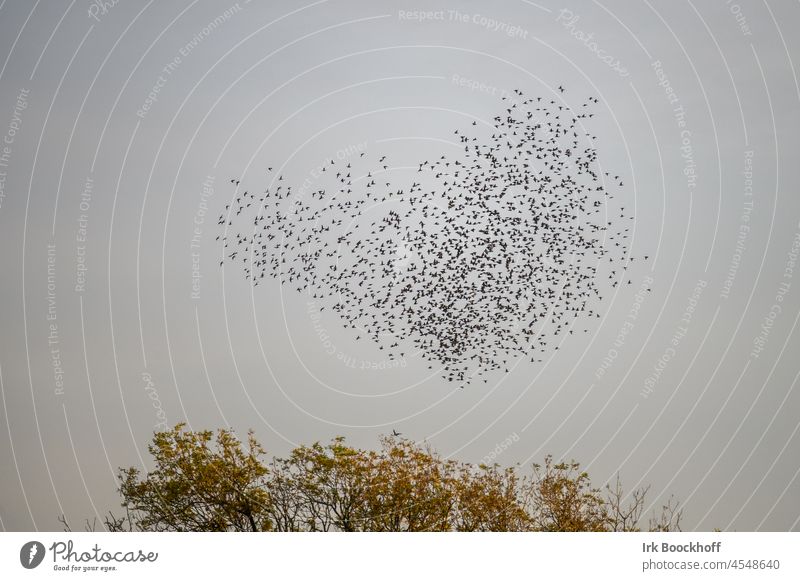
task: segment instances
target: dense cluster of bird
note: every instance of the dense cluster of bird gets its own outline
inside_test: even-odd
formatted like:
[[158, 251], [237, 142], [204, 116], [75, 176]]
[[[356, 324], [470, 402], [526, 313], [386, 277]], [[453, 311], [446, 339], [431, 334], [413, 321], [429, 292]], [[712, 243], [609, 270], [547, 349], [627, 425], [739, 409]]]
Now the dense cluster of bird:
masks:
[[504, 369], [521, 357], [540, 362], [550, 343], [564, 332], [574, 333], [577, 323], [599, 315], [595, 308], [603, 290], [620, 283], [632, 258], [628, 256], [630, 222], [624, 208], [611, 209], [611, 190], [623, 185], [619, 177], [600, 170], [593, 136], [583, 129], [598, 99], [592, 98], [572, 109], [560, 99], [527, 98], [519, 91], [504, 99], [503, 112], [491, 122], [454, 131], [453, 150], [409, 169], [393, 169], [385, 155], [369, 157], [363, 152], [343, 160], [327, 160], [312, 193], [306, 187], [295, 191], [279, 176], [272, 176], [270, 186], [260, 194], [242, 192], [236, 179], [234, 198], [219, 218], [224, 262], [239, 262], [248, 281], [257, 286], [265, 277], [274, 277], [335, 311], [359, 340], [371, 340], [395, 359], [417, 352], [446, 378], [462, 387], [491, 370]]

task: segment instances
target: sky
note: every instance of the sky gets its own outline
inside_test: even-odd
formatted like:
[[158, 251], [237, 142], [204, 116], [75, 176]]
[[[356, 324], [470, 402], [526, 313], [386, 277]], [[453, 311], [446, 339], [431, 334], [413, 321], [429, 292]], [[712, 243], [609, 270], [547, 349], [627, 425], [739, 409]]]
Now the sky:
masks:
[[[683, 503], [685, 530], [800, 530], [799, 426], [800, 204], [797, 164], [800, 140], [799, 40], [800, 8], [793, 3], [677, 2], [407, 2], [319, 0], [315, 2], [10, 2], [0, 4], [0, 408], [0, 530], [59, 530], [61, 513], [75, 526], [119, 507], [115, 476], [118, 466], [148, 467], [147, 445], [154, 431], [184, 421], [191, 429], [253, 429], [270, 454], [341, 435], [367, 449], [392, 430], [431, 444], [446, 457], [527, 467], [547, 455], [580, 461], [599, 486], [619, 476], [627, 489], [650, 485], [647, 509], [656, 509], [673, 496]], [[588, 332], [562, 336], [541, 362], [521, 361], [461, 390], [442, 379], [417, 352], [391, 362], [377, 346], [361, 340], [334, 314], [272, 279], [255, 287], [222, 261], [217, 220], [240, 186], [260, 192], [280, 173], [297, 191], [318, 188], [324, 163], [388, 155], [396, 177], [424, 160], [459, 150], [453, 130], [490, 122], [514, 90], [575, 106], [596, 97], [595, 116], [587, 121], [603, 170], [619, 175], [624, 184], [606, 210], [631, 214], [630, 253], [649, 258], [631, 263], [627, 283], [604, 292]]]

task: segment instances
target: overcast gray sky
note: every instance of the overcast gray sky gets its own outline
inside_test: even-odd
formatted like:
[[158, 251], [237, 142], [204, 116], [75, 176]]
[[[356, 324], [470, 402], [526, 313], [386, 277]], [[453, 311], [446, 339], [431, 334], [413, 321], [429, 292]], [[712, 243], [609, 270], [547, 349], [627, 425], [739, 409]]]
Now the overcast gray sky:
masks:
[[[798, 333], [800, 310], [800, 204], [798, 174], [800, 91], [793, 63], [800, 61], [798, 4], [777, 2], [480, 2], [288, 1], [252, 2], [7, 2], [0, 4], [0, 272], [0, 435], [0, 529], [56, 531], [61, 512], [75, 523], [117, 507], [115, 468], [147, 463], [146, 443], [158, 426], [186, 422], [193, 428], [253, 428], [270, 453], [284, 454], [291, 446], [344, 435], [357, 446], [375, 447], [378, 435], [395, 429], [416, 440], [426, 439], [445, 455], [479, 462], [508, 440], [491, 458], [502, 464], [537, 462], [546, 454], [579, 460], [600, 485], [619, 472], [627, 488], [651, 484], [650, 509], [673, 495], [684, 502], [686, 529], [796, 530], [800, 527]], [[233, 195], [231, 177], [257, 191], [268, 185], [265, 167], [274, 166], [296, 187], [313, 187], [324, 159], [387, 154], [400, 168], [453, 150], [453, 129], [497, 115], [500, 97], [518, 87], [528, 95], [553, 96], [561, 84], [566, 102], [577, 105], [590, 95], [600, 100], [590, 126], [601, 163], [626, 183], [614, 203], [632, 212], [632, 253], [650, 257], [630, 270], [631, 283], [605, 295], [590, 333], [570, 335], [538, 365], [522, 360], [507, 374], [489, 374], [487, 382], [456, 390], [414, 355], [392, 369], [378, 348], [359, 340], [328, 310], [313, 318], [307, 299], [271, 281], [253, 289], [236, 269], [219, 268], [216, 218]]]

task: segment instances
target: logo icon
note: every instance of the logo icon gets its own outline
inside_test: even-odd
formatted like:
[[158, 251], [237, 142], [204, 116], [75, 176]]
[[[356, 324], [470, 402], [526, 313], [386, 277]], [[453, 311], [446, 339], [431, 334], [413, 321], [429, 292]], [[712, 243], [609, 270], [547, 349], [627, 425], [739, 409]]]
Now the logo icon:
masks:
[[20, 561], [23, 567], [27, 569], [33, 569], [40, 565], [45, 556], [45, 548], [43, 544], [37, 541], [30, 541], [23, 545], [20, 551]]

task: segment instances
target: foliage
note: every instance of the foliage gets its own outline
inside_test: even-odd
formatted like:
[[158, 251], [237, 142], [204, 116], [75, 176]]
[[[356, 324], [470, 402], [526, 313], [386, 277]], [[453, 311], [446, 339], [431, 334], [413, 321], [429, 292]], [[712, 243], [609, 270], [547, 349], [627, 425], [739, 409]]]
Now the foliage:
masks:
[[[148, 449], [155, 462], [155, 468], [141, 480], [138, 468], [121, 469], [119, 474], [121, 495], [129, 524], [139, 530], [158, 531], [269, 531], [271, 522], [266, 511], [269, 501], [266, 480], [267, 469], [259, 458], [265, 453], [252, 433], [248, 433], [246, 450], [231, 430], [219, 429], [215, 436], [211, 431], [184, 431], [184, 425], [180, 424], [170, 431], [156, 433]], [[125, 527], [125, 522], [116, 522], [114, 528]]]
[[[395, 436], [381, 437], [379, 450], [361, 450], [349, 446], [341, 436], [326, 444], [299, 445], [285, 458], [262, 459], [266, 453], [251, 431], [243, 444], [231, 430], [187, 431], [182, 423], [171, 430], [156, 433], [149, 448], [155, 467], [144, 475], [138, 468], [120, 469], [120, 490], [125, 517], [108, 513], [104, 525], [110, 531], [585, 531], [640, 531], [648, 487], [625, 494], [619, 480], [603, 489], [593, 487], [588, 474], [575, 462], [555, 462], [550, 455], [526, 473], [519, 467], [477, 465], [444, 458], [428, 446]], [[648, 521], [648, 529], [656, 531], [679, 531], [682, 512], [672, 498]], [[94, 530], [97, 524], [86, 521], [86, 530]], [[61, 522], [69, 530], [67, 521], [62, 515]]]

